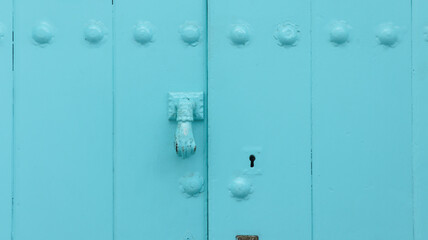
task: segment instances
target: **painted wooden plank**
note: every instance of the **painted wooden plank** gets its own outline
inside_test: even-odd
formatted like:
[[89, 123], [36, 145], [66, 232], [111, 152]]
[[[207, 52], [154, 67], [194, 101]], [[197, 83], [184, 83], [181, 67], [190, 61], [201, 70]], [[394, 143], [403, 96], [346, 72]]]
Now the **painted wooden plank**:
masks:
[[415, 225], [415, 240], [421, 240], [428, 239], [428, 186], [428, 95], [428, 60], [426, 57], [428, 53], [428, 18], [425, 13], [428, 9], [428, 2], [421, 0], [415, 0], [412, 2], [413, 10], [413, 49], [412, 53], [413, 59], [413, 139], [414, 173], [414, 203]]
[[379, 239], [399, 240], [412, 239], [412, 139], [411, 54], [411, 4], [410, 0], [385, 1], [373, 1], [367, 0], [357, 1], [327, 0], [322, 2], [313, 1], [312, 17], [313, 41], [312, 57], [313, 73], [312, 87], [313, 123], [313, 235], [315, 240], [364, 239], [370, 240]]
[[[209, 239], [234, 239], [236, 235], [258, 235], [260, 239], [311, 239], [311, 186], [310, 163], [310, 1], [279, 0], [265, 1], [236, 1], [218, 0], [209, 2], [209, 79], [209, 217]], [[255, 159], [252, 169], [250, 158]]]
[[1, 1], [0, 8], [0, 239], [10, 239], [11, 233], [11, 208], [12, 204], [11, 200], [12, 172], [12, 125], [13, 119], [12, 115], [13, 99], [12, 59], [12, 1], [9, 0], [5, 1]]
[[206, 38], [205, 19], [206, 7], [204, 1], [190, 0], [179, 1], [163, 0], [147, 0], [145, 1], [114, 1], [115, 41], [115, 159], [115, 235], [117, 240], [140, 239], [206, 239], [206, 186], [201, 194], [189, 196], [182, 192], [182, 188], [199, 192], [198, 188], [202, 182], [200, 177], [206, 180], [206, 134], [205, 121], [194, 122], [193, 127], [197, 148], [195, 155], [184, 160], [177, 156], [174, 145], [175, 121], [168, 121], [168, 92], [197, 92], [206, 90]]
[[112, 138], [113, 119], [112, 106], [112, 7], [110, 1], [88, 1], [82, 0], [66, 1], [44, 0], [37, 1], [25, 0], [15, 0], [15, 141], [15, 182], [14, 223], [13, 236], [15, 240], [49, 240], [53, 239], [74, 240], [112, 239], [112, 224], [113, 220], [112, 191]]

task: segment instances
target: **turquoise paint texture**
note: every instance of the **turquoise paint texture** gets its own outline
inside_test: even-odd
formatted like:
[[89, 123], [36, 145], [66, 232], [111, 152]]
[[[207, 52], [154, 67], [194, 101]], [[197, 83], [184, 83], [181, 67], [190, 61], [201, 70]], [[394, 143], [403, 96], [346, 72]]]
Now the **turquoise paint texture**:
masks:
[[12, 26], [12, 1], [2, 1], [0, 9], [0, 239], [10, 239], [11, 233], [12, 188], [12, 149], [13, 119], [12, 115], [13, 99], [12, 57], [12, 36], [11, 32]]
[[[113, 208], [112, 193], [113, 176], [112, 147], [113, 140], [112, 131], [113, 102], [112, 75], [112, 18], [111, 3], [106, 1], [93, 1], [15, 0], [15, 29], [14, 122], [15, 126], [14, 171], [13, 240], [31, 239], [36, 240], [58, 239], [69, 240], [112, 239]], [[102, 23], [106, 32], [100, 44], [93, 44], [85, 40], [85, 31], [94, 21]]]
[[412, 30], [413, 36], [413, 49], [412, 53], [413, 57], [413, 143], [414, 195], [414, 225], [415, 240], [421, 240], [428, 239], [428, 159], [428, 69], [428, 19], [425, 13], [428, 11], [428, 2], [421, 0], [413, 0], [413, 26]]
[[[311, 239], [311, 141], [310, 78], [311, 74], [310, 59], [310, 1], [272, 1], [268, 4], [264, 1], [254, 1], [250, 4], [243, 0], [231, 1], [230, 0], [209, 1], [208, 10], [209, 43], [208, 68], [208, 88], [209, 202], [209, 239], [232, 239], [237, 235], [259, 235], [260, 239]], [[255, 155], [254, 168], [250, 167], [250, 155]]]
[[[381, 1], [362, 0], [350, 7], [351, 1], [328, 0], [321, 2], [313, 1], [312, 12], [312, 98], [313, 210], [313, 235], [315, 240], [340, 239], [385, 239], [396, 240], [413, 238], [412, 182], [412, 111], [411, 78], [411, 8], [409, 0], [398, 0], [391, 4]], [[348, 26], [349, 42], [339, 46], [332, 44], [329, 38], [333, 24], [344, 20]]]
[[[206, 8], [204, 1], [193, 0], [179, 1], [162, 0], [122, 1], [114, 2], [114, 37], [115, 129], [115, 240], [144, 239], [206, 239], [207, 229], [206, 210], [207, 192], [205, 188], [201, 194], [201, 183], [206, 181], [206, 156], [207, 152], [206, 139], [206, 121], [196, 121], [192, 123], [197, 150], [191, 157], [184, 159], [178, 157], [174, 147], [177, 122], [168, 120], [168, 92], [206, 92], [206, 30], [205, 26]], [[194, 179], [188, 176], [202, 176]]]
[[[184, 0], [106, 1], [4, 0], [0, 5], [0, 240], [89, 240], [172, 239], [199, 240], [234, 239], [236, 235], [258, 235], [261, 240], [283, 239], [328, 240], [359, 239], [428, 240], [428, 107], [428, 17], [428, 3], [422, 0], [370, 1], [308, 0], [232, 1], [224, 0], [208, 1]], [[191, 127], [197, 151], [185, 151], [186, 159], [179, 157], [174, 148], [177, 121], [170, 121], [168, 96], [169, 92], [201, 92], [205, 96], [203, 114], [194, 117]], [[187, 131], [191, 122], [184, 122]]]

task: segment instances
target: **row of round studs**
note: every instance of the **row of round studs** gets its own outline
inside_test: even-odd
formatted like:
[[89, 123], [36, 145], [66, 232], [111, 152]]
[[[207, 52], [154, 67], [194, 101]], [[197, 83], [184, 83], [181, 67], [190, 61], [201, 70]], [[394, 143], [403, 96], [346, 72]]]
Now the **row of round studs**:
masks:
[[[286, 22], [278, 25], [274, 33], [274, 37], [280, 46], [287, 47], [291, 47], [297, 44], [299, 37], [299, 31], [298, 26], [292, 23]], [[386, 23], [379, 26], [376, 37], [377, 37], [379, 44], [389, 47], [393, 47], [398, 41], [400, 28], [391, 23]], [[107, 31], [106, 27], [100, 21], [90, 21], [86, 26], [84, 30], [84, 39], [90, 44], [101, 44], [105, 38]], [[331, 24], [330, 31], [330, 40], [334, 46], [338, 46], [343, 45], [349, 42], [350, 33], [351, 27], [344, 21], [338, 21]], [[245, 46], [250, 41], [251, 29], [249, 25], [244, 23], [232, 25], [230, 30], [229, 37], [233, 45], [238, 46]], [[200, 26], [193, 22], [187, 22], [180, 26], [180, 31], [181, 39], [187, 44], [191, 46], [198, 45], [202, 31]], [[42, 22], [33, 28], [32, 36], [35, 44], [42, 46], [50, 44], [54, 35], [52, 26], [46, 22]], [[154, 26], [149, 22], [139, 22], [134, 27], [133, 36], [135, 41], [140, 44], [145, 45], [153, 42]], [[4, 28], [0, 23], [0, 40], [4, 35]], [[428, 29], [426, 29], [425, 37], [428, 42]]]

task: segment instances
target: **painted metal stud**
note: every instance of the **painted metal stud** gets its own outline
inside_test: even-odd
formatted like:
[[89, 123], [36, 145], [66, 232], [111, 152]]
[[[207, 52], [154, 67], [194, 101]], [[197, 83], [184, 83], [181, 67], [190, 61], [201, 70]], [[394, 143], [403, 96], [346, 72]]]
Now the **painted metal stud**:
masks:
[[245, 200], [249, 198], [249, 196], [253, 191], [252, 185], [248, 179], [243, 177], [236, 177], [229, 186], [229, 190], [232, 196], [233, 197], [238, 200]]
[[193, 173], [191, 173], [187, 175], [182, 177], [180, 180], [180, 188], [183, 193], [188, 197], [196, 197], [200, 195], [204, 190], [204, 180], [202, 176], [197, 172]]
[[196, 23], [190, 22], [186, 22], [186, 23], [180, 26], [180, 32], [181, 38], [184, 42], [190, 46], [197, 46], [201, 37], [201, 29]]
[[52, 26], [49, 23], [45, 22], [41, 22], [33, 28], [32, 34], [32, 38], [33, 38], [35, 44], [41, 46], [45, 46], [51, 43], [54, 35]]
[[385, 23], [387, 24], [382, 24], [378, 27], [377, 38], [380, 44], [389, 47], [394, 47], [398, 41], [398, 34], [399, 28], [391, 23]]
[[86, 26], [84, 32], [84, 39], [90, 44], [94, 45], [98, 44], [102, 42], [106, 34], [106, 29], [103, 23], [102, 22], [91, 20]]
[[286, 22], [288, 23], [282, 23], [278, 25], [276, 30], [274, 34], [274, 38], [278, 41], [278, 45], [285, 47], [288, 47], [295, 46], [298, 40], [299, 36], [299, 32], [300, 32], [298, 28], [295, 24], [290, 23]]
[[349, 36], [350, 26], [344, 21], [337, 21], [332, 24], [330, 32], [330, 42], [334, 44], [332, 45], [338, 46], [346, 44], [349, 40]]
[[250, 38], [250, 33], [249, 26], [246, 24], [234, 24], [236, 25], [232, 25], [232, 29], [231, 29], [229, 37], [233, 45], [234, 44], [236, 46], [243, 46], [247, 44], [249, 42]]
[[138, 43], [142, 45], [146, 45], [152, 42], [153, 42], [154, 29], [153, 25], [149, 22], [140, 22], [135, 25], [133, 33], [134, 40]]

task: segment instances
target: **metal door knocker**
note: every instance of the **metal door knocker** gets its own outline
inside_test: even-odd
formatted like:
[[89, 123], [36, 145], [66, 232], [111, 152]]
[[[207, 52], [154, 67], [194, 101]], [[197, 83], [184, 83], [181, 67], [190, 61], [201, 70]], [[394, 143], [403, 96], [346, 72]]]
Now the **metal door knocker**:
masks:
[[191, 92], [187, 93], [183, 92], [177, 92], [175, 93], [169, 93], [169, 107], [168, 112], [169, 116], [169, 120], [177, 121], [177, 126], [175, 134], [175, 150], [178, 155], [183, 158], [187, 158], [196, 152], [196, 145], [195, 140], [193, 135], [192, 122], [195, 120], [203, 120], [204, 115], [203, 102], [203, 92]]

